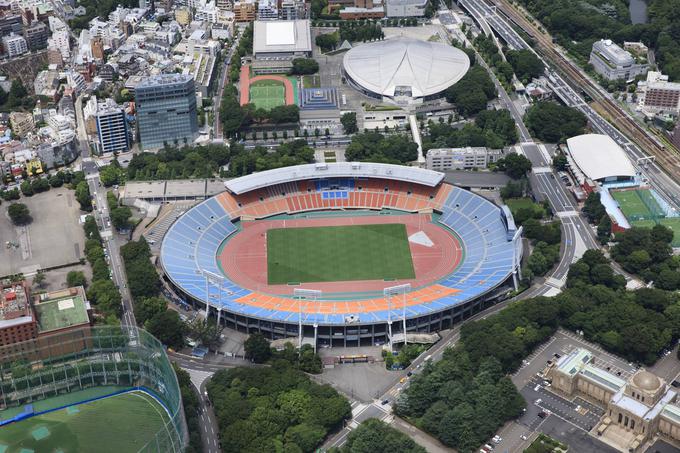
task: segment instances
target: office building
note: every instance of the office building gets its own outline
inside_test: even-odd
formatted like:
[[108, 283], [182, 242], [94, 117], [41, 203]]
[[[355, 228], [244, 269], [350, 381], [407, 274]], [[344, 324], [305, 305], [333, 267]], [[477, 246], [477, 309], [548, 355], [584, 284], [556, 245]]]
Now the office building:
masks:
[[648, 69], [648, 63], [638, 63], [631, 53], [623, 49], [612, 41], [604, 39], [593, 43], [589, 61], [593, 66], [594, 70], [603, 77], [608, 80], [633, 80], [636, 76], [645, 74]]
[[6, 54], [11, 58], [22, 55], [28, 52], [28, 47], [25, 37], [12, 33], [2, 38], [3, 48]]
[[390, 18], [401, 17], [422, 17], [425, 15], [425, 11], [428, 1], [429, 0], [386, 0], [385, 5], [386, 16]]
[[0, 36], [6, 36], [13, 33], [18, 35], [22, 33], [23, 29], [23, 23], [21, 15], [11, 14], [8, 14], [0, 16]]
[[638, 83], [638, 103], [640, 110], [652, 115], [660, 113], [668, 113], [676, 115], [680, 112], [680, 83], [668, 82], [668, 76], [656, 71], [650, 71], [647, 75], [647, 79]]
[[173, 145], [180, 145], [189, 144], [193, 142], [198, 131], [197, 110], [194, 80], [190, 75], [172, 73], [152, 76], [141, 81], [135, 88], [135, 96], [137, 111], [137, 121], [142, 149], [161, 148], [164, 144]]
[[35, 129], [35, 126], [33, 116], [31, 113], [18, 112], [11, 112], [9, 115], [10, 126], [14, 134], [20, 137], [26, 136], [27, 134]]
[[605, 411], [597, 426], [596, 432], [600, 439], [622, 451], [637, 453], [646, 449], [646, 444], [660, 437], [673, 442], [680, 442], [680, 402], [676, 391], [661, 378], [643, 369], [636, 371], [630, 378], [626, 379], [595, 366], [595, 361], [592, 353], [585, 349], [577, 348], [563, 356], [555, 363], [551, 364], [546, 374], [552, 383], [552, 389], [568, 396], [579, 396], [584, 397], [604, 407]]
[[97, 104], [97, 111], [95, 115], [99, 150], [101, 154], [114, 153], [119, 153], [128, 151], [131, 145], [130, 134], [123, 108], [117, 104], [111, 98]]
[[427, 151], [426, 162], [426, 168], [432, 170], [440, 171], [451, 170], [467, 170], [477, 168], [487, 168], [490, 163], [494, 163], [503, 156], [503, 151], [499, 149], [490, 149], [483, 147], [465, 147], [463, 148], [449, 148], [431, 149]]

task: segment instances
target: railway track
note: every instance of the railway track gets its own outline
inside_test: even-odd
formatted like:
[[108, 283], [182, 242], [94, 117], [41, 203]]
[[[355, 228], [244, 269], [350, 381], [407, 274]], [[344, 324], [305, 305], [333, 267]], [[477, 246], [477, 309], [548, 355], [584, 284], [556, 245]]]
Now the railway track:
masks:
[[674, 147], [663, 145], [642, 126], [633, 119], [615, 102], [601, 92], [598, 86], [582, 74], [580, 69], [553, 48], [552, 39], [539, 30], [538, 26], [530, 22], [521, 12], [516, 10], [507, 0], [494, 0], [499, 10], [525, 31], [529, 33], [538, 45], [538, 50], [546, 58], [551, 61], [567, 80], [572, 80], [594, 100], [598, 101], [605, 113], [608, 120], [633, 142], [639, 146], [645, 153], [654, 157], [659, 165], [676, 181], [680, 181], [680, 156]]

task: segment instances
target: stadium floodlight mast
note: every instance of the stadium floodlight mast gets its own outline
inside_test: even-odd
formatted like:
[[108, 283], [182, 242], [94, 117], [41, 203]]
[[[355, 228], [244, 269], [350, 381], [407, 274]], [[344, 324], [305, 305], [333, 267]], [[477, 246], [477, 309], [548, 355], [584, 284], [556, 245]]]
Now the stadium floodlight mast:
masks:
[[209, 291], [210, 283], [212, 283], [216, 285], [218, 289], [218, 297], [219, 305], [215, 304], [215, 308], [217, 312], [217, 325], [219, 325], [221, 321], [222, 301], [222, 289], [227, 278], [204, 269], [199, 269], [205, 278], [206, 284], [206, 320], [209, 315], [210, 299], [210, 295]]
[[[303, 335], [302, 324], [302, 300], [310, 300], [316, 302], [322, 295], [322, 291], [318, 290], [296, 288], [294, 291], [294, 296], [298, 301], [298, 322], [299, 332], [298, 347], [301, 348], [302, 346], [302, 339]], [[316, 351], [316, 342], [313, 347]]]
[[390, 345], [390, 349], [393, 350], [391, 312], [391, 299], [395, 296], [402, 295], [403, 311], [403, 327], [404, 345], [407, 345], [406, 332], [406, 294], [411, 291], [411, 284], [403, 284], [390, 287], [384, 288], [383, 292], [388, 302], [388, 325]]

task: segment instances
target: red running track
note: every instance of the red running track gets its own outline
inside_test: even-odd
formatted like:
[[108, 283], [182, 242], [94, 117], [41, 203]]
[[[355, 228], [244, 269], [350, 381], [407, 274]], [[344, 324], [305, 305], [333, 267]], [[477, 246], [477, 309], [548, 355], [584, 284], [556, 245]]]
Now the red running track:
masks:
[[295, 104], [294, 92], [294, 88], [291, 81], [286, 77], [275, 75], [261, 75], [250, 78], [250, 65], [242, 65], [240, 73], [240, 105], [244, 105], [248, 104], [250, 100], [249, 93], [249, 88], [252, 83], [262, 80], [274, 80], [283, 83], [285, 90], [284, 94], [285, 96], [285, 105], [291, 105]]
[[[463, 249], [458, 239], [443, 228], [431, 222], [431, 214], [414, 214], [412, 215], [384, 216], [385, 215], [302, 219], [270, 220], [246, 221], [241, 223], [242, 231], [231, 238], [217, 258], [225, 274], [235, 283], [244, 288], [269, 294], [282, 295], [292, 295], [294, 288], [306, 288], [320, 290], [327, 294], [336, 293], [381, 291], [386, 287], [410, 283], [414, 289], [428, 285], [449, 274], [458, 266], [463, 256]], [[393, 223], [405, 224], [408, 236], [420, 231], [424, 232], [433, 243], [430, 247], [409, 241], [416, 278], [393, 281], [374, 280], [345, 282], [316, 282], [304, 283], [298, 286], [278, 285], [268, 285], [267, 276], [266, 232], [273, 228], [353, 225], [368, 224], [390, 224]]]

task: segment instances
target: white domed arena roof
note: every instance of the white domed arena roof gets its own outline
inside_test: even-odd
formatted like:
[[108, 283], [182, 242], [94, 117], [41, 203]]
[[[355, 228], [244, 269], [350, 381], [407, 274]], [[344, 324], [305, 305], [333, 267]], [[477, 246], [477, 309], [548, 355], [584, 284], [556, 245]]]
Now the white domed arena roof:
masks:
[[367, 90], [381, 95], [391, 97], [403, 87], [411, 90], [411, 96], [415, 98], [432, 95], [441, 92], [461, 79], [470, 68], [470, 61], [464, 52], [450, 45], [439, 43], [422, 41], [400, 37], [361, 45], [348, 51], [343, 58], [344, 69], [350, 78]]

